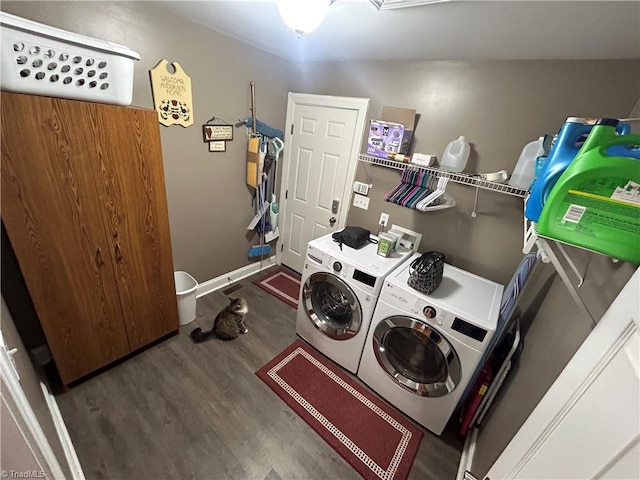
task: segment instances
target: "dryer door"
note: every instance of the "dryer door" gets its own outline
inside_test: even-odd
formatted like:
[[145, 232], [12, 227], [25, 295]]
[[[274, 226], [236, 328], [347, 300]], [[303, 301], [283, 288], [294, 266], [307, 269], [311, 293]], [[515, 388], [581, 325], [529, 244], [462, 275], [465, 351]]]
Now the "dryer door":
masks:
[[309, 276], [302, 288], [302, 298], [307, 315], [316, 328], [332, 339], [343, 340], [353, 337], [358, 333], [362, 322], [362, 308], [356, 295], [349, 285], [334, 275], [322, 272], [318, 272]]
[[461, 367], [458, 355], [447, 339], [430, 325], [406, 316], [391, 316], [380, 322], [375, 329], [373, 335], [373, 346], [376, 357], [381, 366], [400, 386], [417, 395], [425, 397], [437, 397], [446, 395], [454, 390], [461, 380]]

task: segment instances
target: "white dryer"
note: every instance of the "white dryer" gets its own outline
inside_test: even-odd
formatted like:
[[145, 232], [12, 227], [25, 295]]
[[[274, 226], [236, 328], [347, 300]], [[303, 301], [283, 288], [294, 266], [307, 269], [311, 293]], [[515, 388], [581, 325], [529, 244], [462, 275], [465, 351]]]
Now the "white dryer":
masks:
[[416, 254], [386, 278], [380, 294], [362, 355], [357, 376], [381, 396], [428, 429], [440, 436], [456, 407], [496, 330], [503, 291], [503, 286], [445, 263], [442, 283], [431, 295], [425, 295], [415, 290], [407, 284], [411, 262], [420, 255]]
[[326, 356], [352, 373], [356, 373], [375, 305], [385, 277], [403, 262], [409, 258], [414, 251], [404, 249], [393, 251], [389, 257], [384, 257], [377, 254], [377, 244], [370, 243], [358, 249], [354, 249], [345, 245], [341, 248], [329, 234], [309, 242], [302, 276], [296, 326], [297, 334]]

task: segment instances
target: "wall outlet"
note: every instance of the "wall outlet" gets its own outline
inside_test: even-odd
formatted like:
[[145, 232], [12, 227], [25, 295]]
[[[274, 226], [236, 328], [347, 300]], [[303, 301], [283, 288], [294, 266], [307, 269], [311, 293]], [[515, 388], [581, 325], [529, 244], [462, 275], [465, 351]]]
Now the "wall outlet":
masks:
[[380, 226], [386, 227], [388, 223], [389, 219], [389, 214], [383, 213], [381, 213], [379, 223]]
[[353, 191], [359, 194], [364, 195], [368, 195], [368, 192], [370, 187], [369, 185], [362, 182], [356, 181], [353, 186]]
[[354, 194], [353, 205], [353, 206], [366, 210], [368, 209], [370, 199], [369, 198], [359, 194]]

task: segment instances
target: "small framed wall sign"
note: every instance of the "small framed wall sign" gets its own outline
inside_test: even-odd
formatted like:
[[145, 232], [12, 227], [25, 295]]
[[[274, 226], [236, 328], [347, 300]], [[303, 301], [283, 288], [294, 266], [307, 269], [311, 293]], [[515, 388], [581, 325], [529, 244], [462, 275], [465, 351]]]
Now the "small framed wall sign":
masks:
[[204, 124], [203, 127], [203, 138], [205, 142], [226, 141], [233, 141], [233, 125], [220, 125]]
[[209, 151], [212, 152], [225, 152], [226, 150], [226, 141], [222, 140], [218, 140], [216, 141], [210, 141], [209, 144]]

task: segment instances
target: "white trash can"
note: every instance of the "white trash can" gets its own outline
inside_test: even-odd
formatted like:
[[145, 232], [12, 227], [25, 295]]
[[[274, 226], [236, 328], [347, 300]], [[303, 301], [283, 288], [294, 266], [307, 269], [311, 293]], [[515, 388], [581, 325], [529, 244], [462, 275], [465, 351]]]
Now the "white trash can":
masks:
[[174, 278], [176, 290], [179, 319], [179, 325], [186, 325], [196, 319], [196, 297], [198, 282], [190, 275], [186, 272], [182, 271], [176, 271], [174, 274]]

